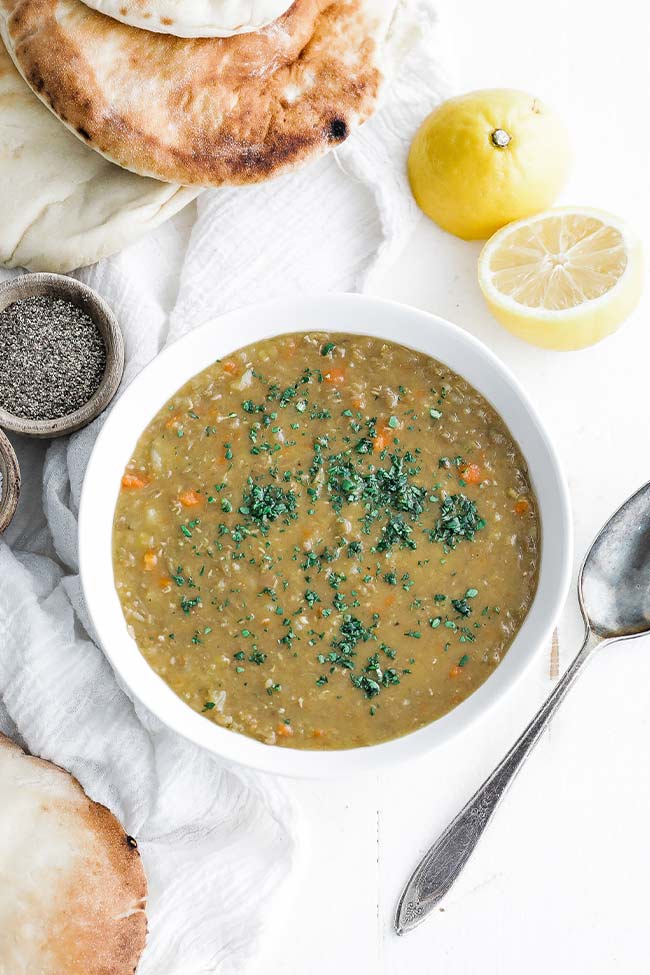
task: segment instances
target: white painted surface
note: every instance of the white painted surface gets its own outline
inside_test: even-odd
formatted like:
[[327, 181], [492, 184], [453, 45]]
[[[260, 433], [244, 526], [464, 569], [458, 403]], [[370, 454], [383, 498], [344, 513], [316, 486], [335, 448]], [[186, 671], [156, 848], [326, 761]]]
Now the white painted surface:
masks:
[[[304, 810], [311, 834], [306, 869], [295, 900], [285, 903], [287, 925], [267, 954], [262, 970], [273, 975], [475, 975], [583, 975], [646, 975], [650, 968], [647, 940], [647, 879], [650, 869], [650, 639], [613, 648], [594, 659], [508, 795], [477, 852], [444, 907], [415, 932], [399, 940], [392, 932], [392, 910], [414, 863], [509, 746], [551, 688], [548, 654], [512, 695], [509, 704], [440, 753], [381, 778], [337, 783], [289, 785]], [[650, 11], [636, 0], [547, 0], [541, 5], [528, 0], [448, 0], [459, 90], [504, 85], [528, 89], [558, 107], [571, 127], [576, 157], [573, 179], [562, 200], [608, 208], [630, 219], [650, 252], [650, 122], [647, 108], [650, 89]], [[538, 407], [562, 455], [569, 478], [575, 514], [577, 559], [601, 524], [625, 497], [650, 477], [649, 389], [650, 385], [650, 296], [619, 334], [594, 349], [569, 355], [531, 349], [501, 330], [484, 308], [474, 277], [479, 246], [454, 240], [423, 219], [406, 252], [376, 292], [447, 316], [485, 341], [518, 375]], [[582, 638], [574, 589], [560, 624], [561, 667], [565, 667]]]

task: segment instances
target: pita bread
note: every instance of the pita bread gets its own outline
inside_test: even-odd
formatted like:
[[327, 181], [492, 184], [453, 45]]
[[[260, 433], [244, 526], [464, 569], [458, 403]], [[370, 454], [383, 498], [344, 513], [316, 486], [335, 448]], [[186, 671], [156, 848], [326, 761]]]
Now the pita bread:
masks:
[[176, 213], [197, 195], [197, 191], [142, 178], [112, 165], [72, 136], [43, 106], [23, 81], [0, 41], [0, 185], [4, 188], [0, 195], [0, 263], [8, 267], [25, 267], [32, 270], [64, 273], [94, 262], [119, 250]]
[[146, 939], [146, 881], [135, 841], [127, 836], [114, 816], [105, 807], [90, 801], [75, 778], [51, 763], [26, 755], [18, 746], [0, 734], [0, 973], [19, 975], [133, 975]]
[[207, 37], [226, 36], [259, 30], [283, 14], [291, 5], [292, 0], [118, 0], [84, 0], [86, 5], [121, 22], [135, 27], [182, 37]]
[[297, 0], [285, 15], [262, 31], [230, 37], [190, 40], [134, 29], [96, 13], [78, 0], [0, 0], [0, 31], [19, 70], [35, 92], [72, 131], [107, 158], [132, 171], [172, 182], [195, 185], [238, 185], [259, 182], [305, 162], [342, 143], [356, 126], [368, 118], [376, 107], [383, 78], [381, 66], [382, 43], [396, 0]]

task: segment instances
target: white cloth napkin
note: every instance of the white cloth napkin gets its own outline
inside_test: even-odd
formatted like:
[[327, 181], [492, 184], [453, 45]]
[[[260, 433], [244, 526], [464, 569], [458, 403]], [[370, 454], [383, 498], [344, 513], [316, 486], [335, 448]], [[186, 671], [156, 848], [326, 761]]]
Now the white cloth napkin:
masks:
[[[149, 881], [149, 936], [139, 975], [241, 974], [260, 951], [262, 936], [276, 919], [272, 908], [279, 886], [292, 874], [301, 846], [300, 821], [277, 781], [224, 767], [211, 756], [167, 730], [121, 689], [101, 651], [92, 642], [77, 575], [77, 514], [83, 474], [102, 418], [85, 430], [48, 446], [14, 437], [23, 474], [23, 490], [18, 515], [0, 543], [0, 727], [35, 753], [58, 763], [76, 775], [90, 796], [110, 807], [138, 840]], [[165, 344], [235, 306], [283, 293], [358, 289], [405, 243], [417, 214], [406, 183], [405, 163], [408, 145], [418, 123], [447, 90], [439, 30], [431, 0], [410, 0], [402, 5], [401, 35], [393, 50], [404, 57], [380, 113], [335, 153], [303, 170], [259, 187], [205, 192], [192, 209], [120, 255], [78, 274], [110, 302], [124, 330], [127, 354], [126, 385]]]

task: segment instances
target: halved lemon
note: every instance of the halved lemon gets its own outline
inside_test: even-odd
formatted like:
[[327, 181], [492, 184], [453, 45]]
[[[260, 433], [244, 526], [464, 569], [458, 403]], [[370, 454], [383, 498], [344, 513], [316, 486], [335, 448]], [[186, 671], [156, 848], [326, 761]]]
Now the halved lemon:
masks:
[[479, 283], [491, 312], [506, 329], [532, 344], [556, 350], [575, 350], [594, 344], [614, 332], [636, 307], [642, 291], [643, 266], [640, 242], [621, 219], [605, 212], [589, 208], [565, 207], [551, 210], [510, 224], [494, 234], [484, 247], [479, 258]]

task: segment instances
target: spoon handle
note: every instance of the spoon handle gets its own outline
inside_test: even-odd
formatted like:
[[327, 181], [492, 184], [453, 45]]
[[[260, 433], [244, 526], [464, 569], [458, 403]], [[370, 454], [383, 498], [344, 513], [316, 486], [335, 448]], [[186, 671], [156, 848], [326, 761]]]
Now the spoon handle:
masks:
[[427, 852], [411, 877], [402, 894], [396, 911], [395, 928], [398, 934], [403, 934], [413, 929], [428, 915], [448, 892], [469, 859], [503, 795], [575, 680], [583, 665], [600, 641], [588, 628], [581, 650], [528, 726], [501, 762]]

